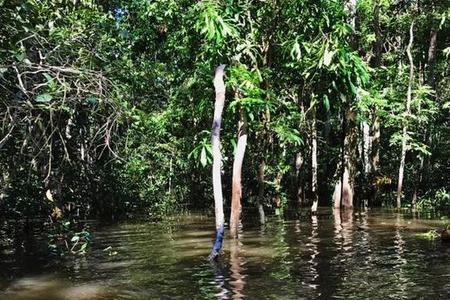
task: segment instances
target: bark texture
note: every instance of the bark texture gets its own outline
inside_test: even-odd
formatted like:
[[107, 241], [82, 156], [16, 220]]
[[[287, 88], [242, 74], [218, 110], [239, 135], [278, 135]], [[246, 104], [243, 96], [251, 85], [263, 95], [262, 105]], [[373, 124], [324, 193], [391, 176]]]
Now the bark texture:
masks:
[[215, 94], [215, 102], [214, 117], [212, 127], [212, 136], [211, 141], [212, 145], [213, 163], [212, 173], [213, 187], [215, 211], [216, 237], [214, 245], [209, 257], [210, 261], [217, 258], [221, 250], [224, 232], [224, 223], [223, 200], [221, 177], [221, 163], [220, 140], [221, 119], [225, 100], [225, 87], [223, 79], [225, 65], [221, 65], [216, 68], [214, 80]]
[[238, 234], [238, 229], [240, 221], [241, 209], [242, 186], [241, 182], [241, 178], [243, 161], [245, 153], [247, 141], [247, 128], [245, 113], [241, 107], [239, 110], [238, 135], [238, 141], [235, 154], [233, 166], [232, 185], [231, 215], [230, 216], [230, 234], [232, 238], [237, 238]]
[[317, 124], [316, 111], [316, 107], [314, 107], [312, 113], [312, 131], [311, 129], [312, 136], [311, 147], [312, 145], [311, 152], [311, 161], [312, 175], [311, 186], [312, 186], [313, 202], [311, 209], [312, 213], [315, 213], [317, 211], [318, 203], [318, 189], [317, 174], [318, 170], [317, 155]]
[[[414, 19], [411, 23], [409, 31], [409, 42], [406, 50], [410, 66], [409, 71], [409, 77], [407, 94], [406, 105], [406, 117], [410, 116], [411, 112], [412, 87], [413, 82], [414, 70], [414, 66], [413, 59], [411, 51], [413, 44], [414, 34]], [[405, 163], [407, 148], [407, 124], [405, 121], [402, 130], [402, 143], [400, 163], [398, 179], [397, 192], [397, 199], [396, 203], [397, 205], [397, 209], [400, 209], [401, 205], [402, 190], [403, 184]]]

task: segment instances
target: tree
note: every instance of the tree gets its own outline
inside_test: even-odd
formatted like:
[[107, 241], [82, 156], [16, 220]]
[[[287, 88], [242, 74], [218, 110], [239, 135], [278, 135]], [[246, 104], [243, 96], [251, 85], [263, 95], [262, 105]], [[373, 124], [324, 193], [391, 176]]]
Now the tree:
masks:
[[225, 65], [220, 65], [215, 69], [214, 85], [216, 93], [214, 116], [211, 135], [212, 135], [211, 139], [213, 156], [213, 162], [212, 175], [214, 196], [214, 200], [216, 224], [216, 238], [210, 255], [209, 256], [209, 260], [213, 260], [218, 257], [222, 244], [224, 233], [224, 223], [223, 200], [222, 192], [221, 171], [221, 165], [220, 138], [221, 121], [225, 98], [225, 87], [223, 79], [224, 73]]

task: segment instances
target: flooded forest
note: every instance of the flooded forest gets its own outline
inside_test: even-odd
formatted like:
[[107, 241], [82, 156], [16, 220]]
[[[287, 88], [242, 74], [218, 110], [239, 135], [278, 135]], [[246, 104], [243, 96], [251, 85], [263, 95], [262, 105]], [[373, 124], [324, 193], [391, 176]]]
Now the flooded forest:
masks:
[[178, 299], [450, 299], [450, 3], [444, 0], [0, 0], [0, 300]]

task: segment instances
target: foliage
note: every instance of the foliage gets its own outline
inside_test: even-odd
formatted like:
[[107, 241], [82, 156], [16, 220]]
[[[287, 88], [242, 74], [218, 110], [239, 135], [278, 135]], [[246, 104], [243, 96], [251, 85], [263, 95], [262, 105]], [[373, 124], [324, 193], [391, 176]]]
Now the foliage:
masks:
[[89, 231], [89, 227], [85, 225], [82, 227], [81, 231], [77, 231], [78, 224], [65, 220], [61, 219], [52, 224], [50, 224], [50, 228], [48, 236], [48, 245], [51, 252], [55, 254], [62, 255], [66, 253], [81, 255], [85, 254], [89, 247], [91, 240], [91, 235]]
[[[318, 148], [318, 196], [322, 205], [329, 205], [334, 183], [339, 174], [342, 149], [347, 134], [346, 112], [355, 112], [355, 196], [367, 199], [367, 190], [380, 193], [373, 205], [391, 205], [398, 168], [403, 126], [407, 126], [407, 147], [404, 204], [418, 198], [418, 208], [448, 209], [448, 174], [450, 162], [449, 75], [448, 47], [450, 32], [447, 5], [430, 1], [400, 3], [393, 1], [358, 0], [354, 15], [343, 1], [279, 1], [171, 0], [151, 1], [129, 0], [0, 1], [2, 24], [0, 31], [0, 211], [8, 218], [47, 218], [55, 208], [60, 209], [63, 219], [101, 217], [113, 220], [123, 217], [160, 217], [183, 209], [212, 208], [210, 130], [213, 111], [213, 69], [220, 64], [227, 64], [225, 80], [227, 88], [222, 128], [223, 183], [225, 195], [231, 192], [232, 158], [236, 140], [237, 109], [243, 108], [248, 121], [248, 142], [243, 171], [243, 205], [250, 206], [259, 201], [271, 211], [308, 205], [312, 198], [312, 146], [314, 138]], [[406, 114], [405, 102], [409, 78], [406, 51], [411, 20], [416, 22], [412, 52], [414, 64], [411, 112]], [[265, 163], [262, 197], [257, 179], [259, 167]], [[55, 226], [62, 232], [70, 230], [61, 225]], [[369, 149], [365, 143], [364, 134], [368, 135]], [[435, 31], [437, 35], [435, 45], [431, 37]], [[66, 240], [78, 235], [66, 233]], [[49, 190], [53, 200], [45, 196]]]
[[441, 188], [436, 191], [430, 191], [424, 195], [424, 196], [419, 199], [417, 205], [419, 209], [424, 210], [433, 210], [450, 211], [450, 194], [445, 188]]
[[438, 239], [436, 238], [440, 237], [440, 235], [436, 230], [431, 230], [429, 231], [424, 233], [420, 233], [416, 234], [416, 237], [422, 238], [430, 240]]

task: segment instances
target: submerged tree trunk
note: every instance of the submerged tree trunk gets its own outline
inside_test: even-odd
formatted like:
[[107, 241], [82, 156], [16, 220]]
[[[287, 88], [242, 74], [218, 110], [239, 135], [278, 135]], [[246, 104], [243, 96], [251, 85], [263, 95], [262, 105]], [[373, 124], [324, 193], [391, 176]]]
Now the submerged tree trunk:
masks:
[[317, 174], [318, 170], [317, 155], [317, 126], [316, 107], [314, 107], [312, 111], [312, 140], [311, 157], [312, 179], [311, 184], [313, 196], [313, 203], [311, 207], [312, 214], [313, 212], [314, 214], [317, 210], [318, 204], [318, 189]]
[[264, 181], [265, 167], [266, 163], [264, 157], [260, 162], [259, 166], [257, 179], [258, 181], [258, 190], [257, 205], [259, 216], [260, 225], [261, 224], [265, 224], [265, 215], [263, 206], [262, 201], [263, 203], [264, 193]]
[[[397, 209], [401, 209], [401, 200], [403, 183], [405, 163], [407, 147], [407, 123], [404, 121], [402, 132], [402, 143], [400, 163], [398, 179], [397, 194]], [[414, 70], [413, 58], [411, 53], [411, 49], [413, 45], [413, 41], [414, 35], [413, 36], [414, 24], [414, 19], [411, 23], [409, 31], [409, 42], [406, 50], [410, 65], [408, 86], [406, 104], [406, 116], [409, 117], [411, 112], [410, 110], [412, 94], [412, 86], [413, 82]]]
[[357, 133], [356, 118], [356, 114], [352, 109], [348, 109], [343, 124], [344, 138], [341, 153], [341, 174], [339, 182], [336, 184], [333, 197], [334, 201], [334, 207], [337, 208], [351, 209], [353, 207], [354, 185], [354, 180], [356, 168]]
[[[352, 108], [350, 103], [345, 103], [345, 107], [343, 119], [343, 136], [341, 152], [341, 169], [340, 180], [336, 184], [333, 196], [334, 202], [334, 207], [337, 208], [351, 209], [353, 207], [354, 181], [356, 168], [357, 148], [358, 148], [357, 141], [358, 132], [356, 124], [356, 113]], [[350, 26], [355, 30], [356, 26], [356, 14], [357, 0], [348, 0], [346, 4], [348, 12]], [[353, 38], [353, 48], [356, 48], [355, 45], [356, 40]]]
[[225, 100], [225, 87], [223, 79], [225, 65], [221, 65], [216, 68], [215, 73], [214, 84], [216, 96], [215, 101], [214, 118], [212, 126], [212, 136], [211, 140], [212, 146], [213, 163], [212, 174], [215, 209], [216, 231], [216, 238], [211, 252], [209, 256], [210, 261], [217, 258], [221, 249], [224, 233], [224, 222], [223, 201], [221, 177], [221, 163], [220, 140], [221, 119]]
[[258, 170], [257, 180], [258, 182], [258, 194], [256, 202], [257, 207], [258, 211], [260, 224], [265, 224], [265, 215], [263, 203], [264, 203], [265, 181], [264, 183], [267, 152], [268, 147], [271, 142], [270, 135], [267, 129], [268, 125], [267, 125], [270, 120], [270, 111], [267, 109], [263, 115], [263, 129], [260, 138], [261, 152], [262, 152]]
[[297, 195], [297, 206], [299, 210], [304, 204], [305, 199], [304, 190], [304, 177], [303, 175], [304, 173], [302, 169], [304, 164], [304, 161], [303, 156], [301, 152], [298, 152], [296, 156], [296, 160], [295, 165], [296, 170], [297, 190], [296, 197]]
[[378, 117], [376, 110], [374, 110], [373, 122], [371, 126], [371, 137], [372, 141], [371, 145], [372, 147], [370, 153], [370, 162], [371, 166], [370, 179], [369, 183], [371, 186], [371, 192], [369, 202], [369, 206], [377, 201], [377, 193], [378, 189], [375, 186], [375, 179], [379, 174], [380, 170], [379, 166], [380, 156], [380, 139], [381, 135], [379, 115]]
[[247, 133], [246, 126], [247, 128], [245, 113], [241, 106], [239, 110], [238, 135], [238, 140], [234, 160], [233, 166], [232, 189], [232, 193], [230, 223], [230, 234], [233, 238], [237, 238], [238, 234], [238, 228], [240, 220], [241, 211], [241, 207], [242, 187], [241, 182], [242, 166], [246, 148], [247, 140]]

